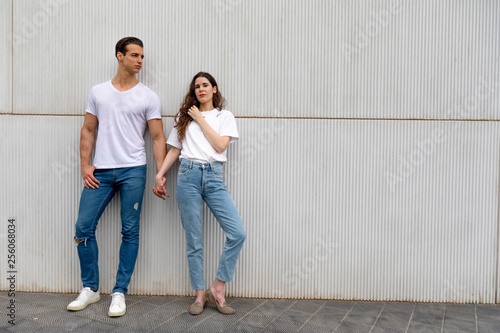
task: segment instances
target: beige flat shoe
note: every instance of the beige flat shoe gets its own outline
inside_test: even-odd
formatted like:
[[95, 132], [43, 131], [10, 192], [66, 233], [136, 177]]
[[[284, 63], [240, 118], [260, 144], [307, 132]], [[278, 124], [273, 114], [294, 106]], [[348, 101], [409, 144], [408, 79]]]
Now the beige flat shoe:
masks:
[[226, 315], [230, 315], [235, 313], [236, 311], [232, 308], [228, 306], [226, 302], [221, 306], [216, 301], [213, 294], [210, 289], [207, 289], [205, 293], [205, 298], [206, 296], [207, 300], [215, 304], [219, 312]]
[[207, 304], [207, 302], [204, 302], [203, 306], [200, 302], [196, 302], [192, 304], [189, 309], [189, 313], [192, 315], [198, 315], [202, 313]]

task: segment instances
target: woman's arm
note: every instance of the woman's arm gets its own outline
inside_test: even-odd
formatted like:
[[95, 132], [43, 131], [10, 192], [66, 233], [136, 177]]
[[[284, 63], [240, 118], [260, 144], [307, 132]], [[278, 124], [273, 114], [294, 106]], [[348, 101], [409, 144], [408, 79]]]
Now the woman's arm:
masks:
[[223, 153], [226, 150], [231, 138], [228, 136], [219, 136], [211, 126], [210, 126], [196, 106], [192, 106], [188, 111], [188, 113], [193, 119], [193, 120], [197, 122], [205, 136], [214, 149], [219, 153]]
[[165, 201], [165, 197], [170, 197], [166, 190], [166, 178], [164, 177], [167, 172], [180, 155], [181, 150], [175, 147], [171, 147], [166, 156], [160, 169], [157, 174], [155, 178], [155, 185], [153, 188], [153, 192], [159, 197]]

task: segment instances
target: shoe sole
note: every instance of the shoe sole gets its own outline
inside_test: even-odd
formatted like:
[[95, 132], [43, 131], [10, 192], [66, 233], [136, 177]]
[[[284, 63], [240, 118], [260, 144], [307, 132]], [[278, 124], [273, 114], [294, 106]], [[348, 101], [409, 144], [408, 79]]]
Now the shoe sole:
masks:
[[108, 312], [108, 316], [111, 317], [118, 317], [123, 316], [126, 312], [126, 310], [124, 310], [120, 312], [112, 312], [114, 313]]
[[98, 302], [100, 299], [100, 295], [99, 297], [90, 301], [83, 305], [79, 306], [72, 306], [68, 305], [67, 308], [67, 310], [73, 311], [77, 311], [85, 309], [88, 305]]

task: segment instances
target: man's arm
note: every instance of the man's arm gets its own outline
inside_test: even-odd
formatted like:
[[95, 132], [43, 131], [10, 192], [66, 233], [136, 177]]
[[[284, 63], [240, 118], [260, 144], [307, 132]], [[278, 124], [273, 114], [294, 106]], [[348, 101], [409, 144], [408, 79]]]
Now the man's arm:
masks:
[[160, 169], [155, 177], [155, 184], [153, 188], [153, 193], [162, 199], [165, 200], [163, 196], [170, 197], [166, 190], [166, 179], [165, 175], [170, 168], [180, 155], [181, 150], [175, 147], [171, 147], [171, 148], [168, 152], [166, 157]]
[[87, 112], [85, 115], [84, 123], [81, 130], [80, 147], [81, 169], [82, 176], [84, 185], [88, 188], [98, 188], [99, 181], [94, 177], [93, 173], [96, 168], [90, 164], [90, 160], [95, 140], [95, 133], [97, 128], [98, 122], [97, 117]]
[[156, 164], [157, 170], [155, 171], [159, 171], [166, 155], [166, 140], [163, 131], [162, 119], [153, 119], [148, 121], [148, 125], [151, 135], [153, 143], [153, 153]]
[[[153, 145], [153, 153], [157, 168], [157, 172], [159, 171], [165, 158], [166, 154], [166, 140], [163, 131], [162, 119], [152, 119], [148, 121], [148, 126], [151, 134]], [[163, 199], [163, 194], [166, 194], [166, 191], [162, 191], [159, 193], [155, 191], [155, 195], [156, 195]]]

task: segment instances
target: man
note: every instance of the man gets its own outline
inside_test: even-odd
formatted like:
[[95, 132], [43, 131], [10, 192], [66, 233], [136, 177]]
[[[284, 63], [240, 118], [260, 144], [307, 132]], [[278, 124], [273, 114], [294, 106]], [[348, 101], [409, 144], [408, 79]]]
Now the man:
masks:
[[[108, 315], [112, 317], [123, 316], [126, 311], [125, 297], [135, 265], [138, 252], [140, 215], [146, 179], [146, 159], [144, 133], [148, 125], [153, 141], [153, 153], [158, 171], [166, 154], [166, 142], [163, 132], [160, 101], [156, 94], [141, 83], [136, 77], [142, 66], [144, 54], [142, 41], [134, 37], [126, 37], [117, 42], [115, 49], [115, 55], [119, 63], [117, 73], [113, 79], [93, 87], [89, 95], [84, 122], [81, 132], [80, 152], [81, 158], [81, 169], [84, 186], [81, 197], [75, 235], [80, 263], [83, 287], [78, 298], [67, 306], [68, 310], [76, 311], [100, 300], [99, 291], [98, 250], [95, 233], [98, 221], [104, 210], [116, 192], [120, 193], [121, 205], [122, 235], [117, 276]], [[92, 166], [90, 160], [95, 142], [95, 154]]]

